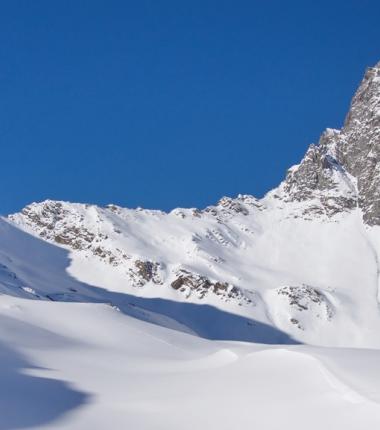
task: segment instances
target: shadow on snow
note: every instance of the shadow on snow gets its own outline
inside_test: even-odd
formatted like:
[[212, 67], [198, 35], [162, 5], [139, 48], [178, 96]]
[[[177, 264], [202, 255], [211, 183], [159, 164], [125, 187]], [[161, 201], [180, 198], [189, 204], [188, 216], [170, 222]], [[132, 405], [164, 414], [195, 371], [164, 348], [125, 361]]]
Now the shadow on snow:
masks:
[[[209, 305], [178, 302], [159, 298], [144, 298], [125, 293], [114, 292], [80, 282], [68, 274], [67, 269], [71, 265], [68, 251], [48, 243], [24, 232], [0, 218], [0, 293], [31, 299], [35, 297], [22, 286], [38, 286], [35, 292], [42, 299], [96, 303], [109, 303], [118, 307], [124, 314], [144, 321], [163, 326], [175, 327], [179, 330], [195, 333], [201, 337], [213, 340], [229, 340], [271, 344], [294, 344], [298, 343], [287, 334], [269, 325], [219, 309]], [[57, 419], [88, 401], [90, 395], [75, 390], [63, 381], [29, 375], [23, 369], [33, 369], [33, 365], [26, 360], [21, 354], [9, 348], [12, 343], [12, 332], [21, 333], [22, 345], [27, 348], [32, 341], [34, 347], [42, 347], [62, 341], [57, 334], [12, 319], [3, 315], [0, 319], [0, 430], [10, 430], [41, 426]]]
[[[38, 293], [43, 297], [58, 301], [67, 301], [109, 303], [116, 306], [125, 314], [149, 322], [165, 326], [174, 326], [183, 331], [190, 331], [204, 338], [215, 340], [227, 340], [242, 341], [269, 344], [294, 344], [299, 343], [287, 334], [271, 326], [246, 317], [227, 312], [210, 305], [180, 302], [159, 298], [145, 298], [126, 293], [113, 292], [102, 288], [89, 285], [79, 281], [68, 274], [67, 269], [71, 265], [68, 250], [55, 246], [22, 231], [9, 223], [5, 219], [0, 219], [0, 250], [6, 250], [9, 260], [28, 261], [30, 265], [26, 268], [17, 267], [17, 272], [23, 279], [32, 279], [32, 284], [41, 286]], [[25, 298], [32, 298], [29, 294], [18, 288], [14, 295], [20, 295], [20, 290]], [[12, 289], [8, 287], [5, 293], [10, 294]], [[0, 252], [0, 263], [2, 262]]]
[[[25, 369], [37, 369], [19, 353], [11, 349], [1, 341], [0, 343], [0, 378], [1, 382], [0, 393], [0, 430], [12, 430], [32, 427], [37, 428], [59, 418], [69, 411], [74, 409], [85, 403], [89, 397], [87, 394], [74, 390], [66, 383], [58, 380], [29, 375], [25, 373]], [[1, 324], [4, 320], [1, 318]]]

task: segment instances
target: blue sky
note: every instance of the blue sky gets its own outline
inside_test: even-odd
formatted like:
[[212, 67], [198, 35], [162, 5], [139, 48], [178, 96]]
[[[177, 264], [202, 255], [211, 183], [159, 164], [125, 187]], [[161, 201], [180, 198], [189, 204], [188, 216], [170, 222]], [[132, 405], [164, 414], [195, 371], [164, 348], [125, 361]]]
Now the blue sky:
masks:
[[222, 196], [246, 193], [260, 196], [280, 182], [289, 166], [298, 162], [311, 142], [316, 142], [324, 127], [340, 127], [351, 97], [366, 67], [380, 60], [379, 26], [380, 1], [330, 1], [164, 1], [23, 1], [13, 0], [0, 4], [0, 140], [1, 156], [0, 179], [1, 193], [0, 210], [3, 214], [18, 210], [28, 203], [49, 198], [103, 204], [114, 203], [130, 207], [140, 206], [168, 210], [175, 207], [202, 207], [215, 202]]

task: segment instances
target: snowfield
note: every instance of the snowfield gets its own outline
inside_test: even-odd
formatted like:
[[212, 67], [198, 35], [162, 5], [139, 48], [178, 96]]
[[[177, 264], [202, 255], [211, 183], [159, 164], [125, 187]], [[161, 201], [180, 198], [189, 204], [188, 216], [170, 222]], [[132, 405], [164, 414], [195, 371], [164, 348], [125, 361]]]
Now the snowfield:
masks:
[[0, 430], [32, 429], [71, 430], [143, 430], [230, 429], [355, 430], [380, 428], [380, 124], [380, 64], [367, 70], [342, 129], [323, 132], [319, 145], [311, 145], [301, 163], [290, 168], [284, 181], [260, 200], [248, 195], [221, 199], [216, 205], [202, 209], [178, 209], [168, 212], [52, 201], [30, 204], [18, 213], [0, 219]]
[[342, 429], [376, 428], [380, 423], [379, 350], [316, 348], [305, 346], [269, 346], [236, 342], [210, 341], [146, 323], [127, 316], [106, 305], [40, 302], [3, 296], [1, 301], [0, 318], [1, 357], [2, 361], [0, 399], [3, 406], [1, 417], [1, 429], [29, 428], [42, 429], [104, 429], [111, 425], [113, 429], [167, 429], [218, 428], [222, 429], [258, 427], [268, 429], [288, 428], [303, 429], [337, 428]]
[[[105, 429], [165, 429], [220, 428], [304, 429], [336, 428], [341, 429], [376, 428], [380, 423], [380, 369], [377, 261], [374, 255], [376, 236], [364, 226], [355, 211], [336, 222], [285, 221], [281, 223], [255, 219], [252, 243], [246, 237], [244, 247], [222, 252], [222, 259], [234, 261], [218, 275], [213, 272], [213, 279], [239, 280], [242, 287], [251, 291], [252, 304], [233, 299], [225, 301], [210, 292], [203, 299], [180, 293], [166, 284], [158, 285], [151, 281], [142, 287], [136, 287], [119, 273], [120, 268], [106, 263], [88, 251], [70, 251], [29, 234], [3, 218], [0, 223], [0, 285], [3, 293], [0, 297], [0, 333], [2, 372], [0, 391], [1, 416], [0, 429]], [[210, 273], [202, 270], [203, 259], [195, 254], [192, 258], [192, 270], [205, 275]], [[153, 257], [147, 244], [145, 257]], [[157, 233], [153, 239], [159, 244], [160, 237]]]
[[380, 423], [379, 390], [379, 352], [374, 350], [317, 349], [305, 346], [273, 347], [232, 342], [212, 342], [136, 320], [120, 313], [105, 305], [35, 302], [8, 297], [1, 301], [1, 345], [11, 345], [12, 349], [1, 347], [2, 372], [1, 400], [6, 407], [2, 413], [1, 428], [104, 429], [112, 423], [113, 429], [186, 428], [213, 426], [227, 430], [232, 424], [240, 428], [250, 428], [253, 424], [270, 430], [288, 426], [296, 429], [325, 427], [354, 429], [373, 428]]

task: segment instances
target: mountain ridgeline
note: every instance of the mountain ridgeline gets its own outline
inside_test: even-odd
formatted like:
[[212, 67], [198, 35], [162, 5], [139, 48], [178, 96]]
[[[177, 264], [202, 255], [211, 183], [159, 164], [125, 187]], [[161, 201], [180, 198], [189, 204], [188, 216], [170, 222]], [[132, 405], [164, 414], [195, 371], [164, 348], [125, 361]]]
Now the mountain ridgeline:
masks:
[[124, 208], [114, 205], [104, 207], [51, 200], [26, 206], [22, 211], [2, 220], [3, 236], [12, 241], [13, 228], [28, 244], [30, 235], [37, 241], [66, 250], [69, 256], [66, 270], [59, 276], [70, 277], [70, 281], [59, 279], [53, 264], [64, 264], [51, 262], [48, 270], [38, 273], [38, 266], [4, 240], [0, 241], [0, 287], [2, 292], [32, 299], [60, 301], [103, 301], [124, 312], [147, 321], [210, 338], [244, 340], [274, 343], [288, 341], [347, 346], [379, 346], [380, 315], [379, 308], [380, 282], [379, 276], [380, 226], [380, 63], [367, 71], [353, 99], [342, 130], [327, 129], [322, 135], [318, 144], [310, 146], [301, 162], [289, 170], [284, 181], [260, 200], [246, 194], [234, 198], [224, 197], [216, 205], [202, 209], [176, 209], [170, 212]]

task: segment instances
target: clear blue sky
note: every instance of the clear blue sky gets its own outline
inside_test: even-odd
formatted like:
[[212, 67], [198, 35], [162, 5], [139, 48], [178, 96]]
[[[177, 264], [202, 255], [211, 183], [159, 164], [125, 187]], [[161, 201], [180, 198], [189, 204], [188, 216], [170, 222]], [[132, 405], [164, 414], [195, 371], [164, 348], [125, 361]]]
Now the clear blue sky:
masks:
[[1, 191], [0, 210], [3, 214], [18, 210], [27, 203], [48, 198], [104, 204], [113, 203], [131, 207], [140, 206], [167, 210], [179, 206], [205, 207], [224, 195], [248, 193], [260, 196], [281, 181], [287, 168], [299, 161], [309, 144], [317, 140], [324, 127], [340, 127], [351, 97], [366, 67], [380, 61], [380, 2], [363, 0], [297, 1], [221, 1], [109, 0], [23, 1], [14, 0], [0, 2], [0, 138], [1, 152], [0, 183]]

